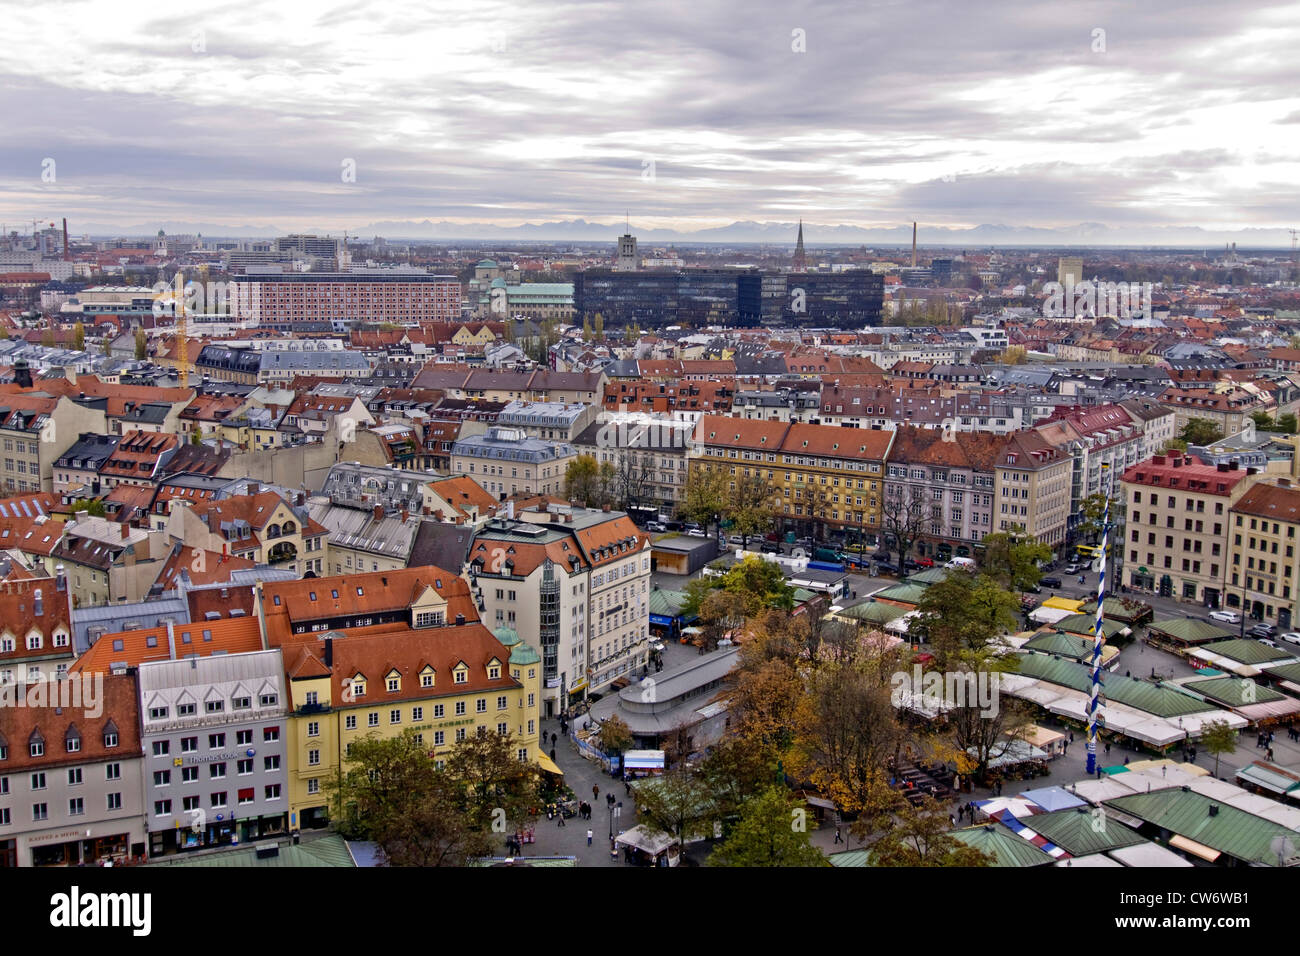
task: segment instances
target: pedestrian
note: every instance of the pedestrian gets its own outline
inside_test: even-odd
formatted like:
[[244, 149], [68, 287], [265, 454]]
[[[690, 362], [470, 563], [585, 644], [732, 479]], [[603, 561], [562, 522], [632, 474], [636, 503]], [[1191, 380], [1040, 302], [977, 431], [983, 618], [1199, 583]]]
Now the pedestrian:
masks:
[[587, 844], [589, 847], [592, 846], [593, 840], [593, 830], [589, 827], [586, 834], [587, 840]]
[[557, 827], [566, 827], [567, 825], [564, 813], [562, 809], [558, 814], [558, 822]]
[[1111, 745], [1110, 741], [1106, 741], [1104, 747], [1104, 751], [1106, 755], [1109, 755], [1111, 749]]
[[1126, 755], [1124, 759], [1123, 763], [1126, 767], [1129, 763], [1131, 759]]
[[598, 785], [593, 785], [592, 789], [593, 795], [593, 800], [597, 798], [599, 794], [599, 789]]
[[554, 747], [551, 747], [549, 756], [554, 763], [556, 756], [556, 751]]
[[1073, 731], [1071, 730], [1069, 734], [1069, 743], [1073, 743], [1075, 738], [1074, 737]]
[[1131, 671], [1127, 670], [1126, 671], [1126, 678], [1131, 677]]
[[1272, 747], [1268, 747], [1266, 753], [1266, 759], [1270, 762], [1274, 762], [1274, 751]]
[[956, 827], [956, 819], [954, 815], [950, 813], [949, 817], [950, 821], [950, 826], [955, 829]]
[[618, 857], [618, 853], [615, 841], [611, 839], [610, 847], [610, 851], [611, 859], [616, 861]]
[[843, 842], [841, 831], [841, 829], [838, 825], [835, 830], [834, 839], [834, 844], [839, 844]]
[[557, 742], [558, 738], [557, 733], [552, 732], [551, 736], [551, 740], [553, 745]]

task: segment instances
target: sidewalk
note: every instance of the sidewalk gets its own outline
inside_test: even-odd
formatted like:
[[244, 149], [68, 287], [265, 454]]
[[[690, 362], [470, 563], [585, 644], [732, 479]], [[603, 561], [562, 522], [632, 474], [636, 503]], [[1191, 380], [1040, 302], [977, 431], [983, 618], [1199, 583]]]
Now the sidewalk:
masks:
[[[524, 846], [522, 855], [568, 855], [577, 857], [579, 866], [625, 866], [621, 849], [614, 860], [610, 854], [611, 813], [606, 804], [606, 793], [613, 793], [623, 805], [620, 817], [612, 822], [614, 835], [637, 824], [635, 802], [625, 791], [623, 781], [610, 777], [599, 764], [583, 759], [571, 741], [561, 735], [555, 745], [555, 761], [565, 775], [565, 782], [575, 791], [577, 800], [592, 803], [592, 818], [588, 821], [575, 816], [565, 820], [565, 826], [559, 826], [559, 819], [548, 820], [544, 815], [539, 818], [536, 829], [536, 842]], [[541, 720], [541, 732], [547, 736], [546, 752], [551, 751], [550, 733], [560, 734], [558, 719]], [[593, 830], [592, 846], [587, 846], [587, 829]], [[592, 799], [592, 786], [599, 787], [599, 798]]]

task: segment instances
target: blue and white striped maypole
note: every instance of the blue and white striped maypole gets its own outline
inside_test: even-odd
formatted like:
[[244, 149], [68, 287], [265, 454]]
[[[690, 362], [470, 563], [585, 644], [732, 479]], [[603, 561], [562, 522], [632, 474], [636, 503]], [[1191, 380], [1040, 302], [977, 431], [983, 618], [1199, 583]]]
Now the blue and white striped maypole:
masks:
[[1105, 639], [1103, 624], [1104, 620], [1105, 574], [1110, 522], [1109, 518], [1110, 502], [1109, 465], [1103, 462], [1101, 466], [1101, 483], [1106, 499], [1102, 530], [1101, 549], [1096, 562], [1096, 569], [1099, 576], [1094, 634], [1094, 644], [1092, 662], [1092, 682], [1089, 715], [1089, 728], [1086, 772], [1090, 775], [1097, 772], [1097, 745], [1102, 677], [1102, 650]]

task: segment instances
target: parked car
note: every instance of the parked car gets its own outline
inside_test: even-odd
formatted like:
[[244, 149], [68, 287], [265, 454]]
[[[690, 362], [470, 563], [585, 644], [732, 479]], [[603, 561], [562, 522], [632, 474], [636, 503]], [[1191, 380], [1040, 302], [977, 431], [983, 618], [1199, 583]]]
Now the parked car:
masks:
[[744, 545], [746, 543], [743, 535], [733, 534], [727, 539], [729, 544], [740, 546]]
[[770, 542], [764, 542], [761, 548], [762, 553], [769, 554], [781, 554], [782, 552], [778, 543]]
[[1062, 587], [1062, 579], [1055, 577], [1044, 577], [1039, 580], [1040, 587], [1045, 587], [1053, 589], [1058, 589]]
[[666, 525], [657, 521], [651, 521], [646, 523], [645, 529], [649, 532], [665, 532], [668, 530]]
[[1257, 638], [1258, 643], [1279, 650], [1281, 649], [1277, 643], [1271, 640], [1264, 638]]
[[1239, 624], [1241, 620], [1240, 614], [1229, 610], [1214, 610], [1209, 613], [1209, 618], [1214, 621], [1233, 624]]
[[892, 575], [896, 576], [900, 573], [898, 567], [888, 562], [881, 562], [876, 565], [877, 572], [881, 574]]
[[661, 641], [654, 641], [650, 646], [651, 650], [656, 653], [663, 653], [665, 650], [665, 644]]
[[698, 527], [686, 529], [686, 534], [692, 537], [705, 538], [707, 536], [704, 530]]
[[1075, 563], [1071, 563], [1064, 569], [1064, 573], [1070, 575], [1079, 573], [1082, 569], [1082, 567]]
[[1289, 644], [1300, 646], [1300, 632], [1284, 632], [1279, 635], [1280, 640]]
[[1252, 636], [1258, 638], [1271, 638], [1277, 635], [1277, 626], [1270, 624], [1261, 622], [1256, 624], [1249, 629], [1248, 633]]
[[933, 568], [935, 563], [932, 558], [926, 557], [922, 557], [915, 560], [915, 564], [919, 567], [924, 568]]

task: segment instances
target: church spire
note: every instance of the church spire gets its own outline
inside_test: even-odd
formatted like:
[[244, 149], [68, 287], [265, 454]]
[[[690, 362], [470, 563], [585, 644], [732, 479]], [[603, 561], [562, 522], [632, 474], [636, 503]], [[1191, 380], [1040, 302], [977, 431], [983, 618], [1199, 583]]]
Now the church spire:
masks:
[[793, 258], [793, 271], [800, 272], [806, 271], [806, 259], [804, 245], [802, 225], [802, 220], [800, 217], [796, 245]]

